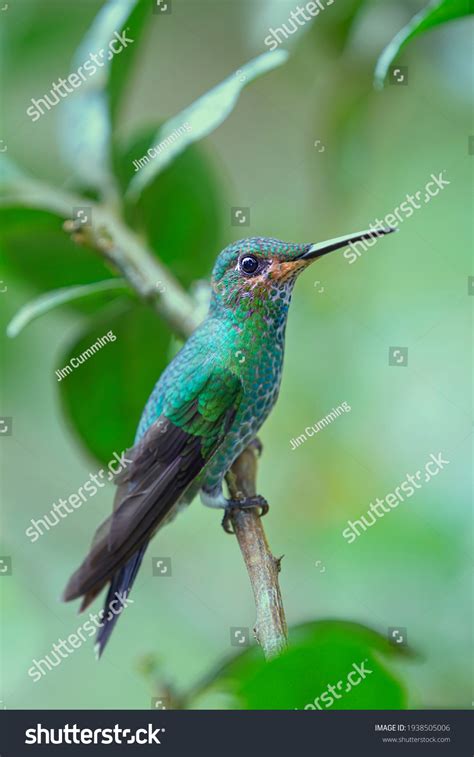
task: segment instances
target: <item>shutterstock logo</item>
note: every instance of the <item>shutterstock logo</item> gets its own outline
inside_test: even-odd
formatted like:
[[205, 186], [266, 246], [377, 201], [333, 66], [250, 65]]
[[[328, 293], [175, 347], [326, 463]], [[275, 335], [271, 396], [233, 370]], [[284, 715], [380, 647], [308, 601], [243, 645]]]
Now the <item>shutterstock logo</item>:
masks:
[[112, 728], [97, 728], [93, 730], [89, 728], [81, 728], [76, 724], [72, 725], [66, 724], [59, 728], [48, 728], [39, 723], [35, 727], [29, 728], [25, 731], [25, 744], [29, 745], [58, 744], [119, 744], [162, 745], [158, 735], [165, 733], [165, 728], [153, 728], [152, 724], [148, 723], [146, 728], [138, 728], [133, 733], [131, 728], [123, 728], [116, 723]]
[[94, 52], [90, 52], [88, 58], [78, 67], [76, 71], [71, 73], [65, 78], [61, 77], [51, 85], [50, 91], [37, 99], [31, 98], [32, 105], [27, 108], [26, 113], [35, 123], [45, 112], [50, 110], [69, 94], [71, 94], [99, 70], [108, 64], [114, 57], [135, 41], [127, 36], [128, 28], [121, 32], [115, 31], [112, 38], [109, 42], [107, 48], [102, 48]]
[[353, 543], [357, 538], [380, 519], [411, 497], [420, 489], [440, 473], [450, 462], [443, 457], [443, 453], [433, 454], [432, 452], [424, 467], [413, 474], [407, 474], [404, 479], [393, 491], [388, 493], [382, 498], [378, 497], [375, 501], [370, 503], [369, 509], [356, 520], [347, 522], [348, 527], [343, 530], [342, 534], [349, 544]]
[[264, 44], [272, 51], [276, 49], [282, 42], [286, 40], [300, 28], [334, 3], [334, 0], [309, 0], [303, 8], [299, 4], [291, 12], [289, 16], [282, 26], [275, 29], [270, 28], [269, 33], [264, 40]]
[[369, 662], [367, 657], [361, 663], [353, 663], [350, 671], [344, 680], [340, 680], [334, 685], [329, 683], [325, 691], [315, 698], [313, 703], [309, 703], [303, 708], [306, 710], [321, 710], [330, 708], [336, 700], [342, 699], [345, 693], [348, 693], [374, 672], [365, 665]]

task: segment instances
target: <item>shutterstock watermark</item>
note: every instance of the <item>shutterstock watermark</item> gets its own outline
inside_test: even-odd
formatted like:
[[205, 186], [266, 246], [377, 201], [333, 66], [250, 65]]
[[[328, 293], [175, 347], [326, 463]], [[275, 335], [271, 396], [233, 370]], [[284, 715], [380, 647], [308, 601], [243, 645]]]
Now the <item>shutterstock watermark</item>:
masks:
[[399, 504], [412, 497], [416, 490], [421, 489], [423, 484], [427, 483], [450, 463], [442, 457], [443, 453], [436, 454], [431, 453], [430, 458], [422, 470], [418, 470], [414, 475], [408, 473], [404, 480], [391, 492], [385, 495], [383, 499], [378, 498], [371, 504], [366, 514], [354, 521], [347, 520], [348, 527], [343, 530], [342, 534], [349, 544], [353, 543], [358, 537], [386, 514], [397, 508]]
[[[120, 455], [114, 451], [112, 460], [107, 465], [108, 470], [100, 469], [96, 474], [90, 473], [87, 481], [80, 486], [75, 493], [69, 495], [67, 499], [59, 498], [58, 502], [54, 504], [50, 511], [37, 520], [31, 519], [31, 525], [25, 530], [25, 534], [30, 540], [32, 544], [37, 541], [39, 537], [59, 523], [61, 519], [65, 519], [70, 514], [79, 508], [96, 494], [99, 489], [105, 487], [104, 476], [107, 472], [107, 480], [111, 481], [123, 470], [127, 467], [131, 460], [125, 457], [125, 451]], [[71, 507], [68, 507], [68, 502]]]
[[[272, 50], [275, 50], [280, 44], [304, 25], [309, 22], [321, 12], [334, 3], [335, 0], [311, 0], [302, 7], [297, 4], [296, 9], [292, 10], [286, 22], [276, 29], [270, 28], [269, 33], [264, 40], [264, 44]], [[283, 40], [279, 38], [283, 36]]]
[[372, 238], [353, 243], [349, 243], [348, 248], [344, 251], [343, 256], [351, 264], [357, 261], [360, 256], [377, 242], [378, 238], [383, 235], [380, 228], [388, 226], [396, 228], [414, 214], [415, 210], [421, 209], [422, 205], [421, 199], [424, 191], [424, 204], [427, 204], [442, 191], [445, 187], [450, 185], [451, 182], [443, 178], [444, 170], [437, 175], [431, 174], [430, 181], [427, 182], [423, 190], [418, 190], [414, 195], [406, 194], [406, 199], [390, 213], [387, 214], [382, 220], [376, 219], [375, 222], [369, 225], [369, 229], [373, 232]]
[[[39, 660], [33, 659], [33, 664], [28, 670], [28, 675], [32, 678], [34, 683], [38, 681], [54, 668], [59, 666], [63, 660], [68, 658], [76, 650], [80, 648], [87, 639], [95, 635], [98, 628], [104, 625], [103, 621], [105, 614], [105, 608], [98, 613], [89, 613], [89, 619], [79, 626], [74, 633], [69, 634], [66, 640], [59, 637], [58, 641], [53, 644], [51, 649], [45, 656]], [[108, 613], [105, 619], [109, 621], [116, 615], [120, 615], [125, 608], [134, 603], [125, 592], [116, 592], [113, 598], [108, 605]]]
[[345, 401], [340, 405], [333, 409], [324, 417], [315, 424], [311, 426], [307, 426], [302, 434], [290, 440], [291, 450], [294, 450], [301, 445], [311, 437], [315, 436], [319, 431], [328, 426], [342, 414], [347, 413], [351, 411], [351, 406]]
[[106, 49], [102, 48], [94, 53], [89, 53], [88, 59], [78, 67], [76, 72], [70, 73], [66, 79], [62, 78], [52, 84], [50, 91], [37, 99], [31, 98], [32, 105], [27, 108], [26, 113], [35, 123], [44, 113], [43, 107], [48, 111], [72, 93], [104, 66], [106, 60], [110, 61], [113, 57], [121, 52], [135, 41], [126, 36], [128, 27], [120, 33], [116, 30]]
[[[328, 684], [324, 692], [314, 699], [313, 703], [306, 704], [304, 710], [321, 710], [330, 708], [336, 700], [342, 699], [344, 693], [349, 693], [353, 688], [357, 686], [369, 675], [373, 673], [373, 671], [365, 667], [365, 663], [369, 662], [367, 657], [360, 663], [353, 663], [351, 671], [347, 675], [345, 680], [339, 680], [336, 685]], [[324, 705], [324, 708], [320, 703], [321, 701]]]
[[165, 733], [165, 728], [155, 728], [152, 723], [147, 723], [147, 728], [138, 728], [134, 732], [129, 728], [124, 728], [117, 723], [111, 728], [81, 728], [75, 722], [72, 726], [68, 723], [58, 728], [45, 727], [41, 723], [37, 723], [35, 727], [28, 728], [25, 732], [25, 745], [61, 744], [76, 745], [102, 744], [106, 745], [116, 744], [160, 745], [162, 743], [157, 735]]
[[155, 158], [178, 140], [183, 134], [188, 133], [193, 129], [187, 121], [184, 124], [171, 132], [171, 134], [155, 146], [148, 148], [147, 153], [137, 160], [133, 160], [133, 163], [136, 173], [142, 168], [149, 163], [151, 159]]
[[61, 369], [55, 371], [58, 381], [60, 381], [73, 372], [73, 370], [81, 365], [107, 344], [116, 340], [116, 335], [110, 330], [104, 335], [96, 340], [96, 342], [79, 355], [71, 358], [68, 364]]

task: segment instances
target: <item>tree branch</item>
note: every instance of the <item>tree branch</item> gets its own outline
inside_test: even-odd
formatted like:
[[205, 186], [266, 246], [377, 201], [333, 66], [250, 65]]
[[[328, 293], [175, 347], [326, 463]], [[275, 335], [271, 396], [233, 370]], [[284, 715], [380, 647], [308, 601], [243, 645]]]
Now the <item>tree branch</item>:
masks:
[[64, 224], [64, 228], [76, 243], [88, 246], [100, 253], [115, 269], [119, 271], [141, 298], [152, 302], [155, 308], [176, 334], [186, 337], [196, 328], [200, 320], [196, 312], [196, 305], [164, 265], [146, 247], [136, 234], [123, 224], [121, 220], [109, 210], [101, 207], [93, 207], [91, 224], [83, 226], [75, 220], [67, 220]]
[[[183, 337], [188, 337], [200, 322], [197, 306], [161, 262], [144, 244], [141, 239], [108, 209], [98, 206], [93, 206], [91, 225], [84, 226], [76, 221], [66, 220], [64, 228], [78, 244], [84, 244], [99, 252], [114, 268], [120, 272], [140, 297], [151, 302], [157, 311], [174, 331]], [[280, 561], [273, 556], [269, 548], [261, 520], [254, 511], [245, 511], [235, 508], [231, 520], [252, 585], [256, 607], [255, 635], [267, 660], [283, 652], [287, 645], [287, 628], [278, 579]], [[226, 478], [231, 497], [237, 499], [255, 495], [257, 464], [254, 450], [248, 447], [234, 463]]]
[[[287, 627], [278, 578], [281, 559], [276, 559], [270, 551], [261, 519], [254, 510], [247, 511], [236, 509], [232, 512], [231, 520], [250, 578], [255, 600], [257, 615], [254, 633], [267, 659], [276, 656], [287, 648]], [[257, 464], [255, 452], [252, 447], [247, 447], [236, 460], [226, 478], [232, 499], [252, 497], [256, 494], [256, 482]]]

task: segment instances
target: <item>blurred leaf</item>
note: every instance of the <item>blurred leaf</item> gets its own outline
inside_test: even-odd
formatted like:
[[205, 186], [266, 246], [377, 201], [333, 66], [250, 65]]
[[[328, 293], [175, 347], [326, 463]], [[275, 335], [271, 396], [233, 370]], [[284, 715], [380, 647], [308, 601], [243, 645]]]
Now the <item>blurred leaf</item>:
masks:
[[[89, 78], [83, 81], [78, 89], [61, 103], [60, 118], [60, 139], [63, 157], [75, 171], [86, 187], [92, 187], [99, 190], [105, 197], [114, 197], [115, 193], [113, 176], [111, 170], [109, 149], [111, 134], [111, 129], [107, 89], [112, 65], [116, 58], [127, 57], [129, 50], [128, 46], [117, 54], [112, 55], [108, 47], [116, 32], [120, 33], [125, 29], [127, 21], [137, 4], [137, 0], [109, 0], [100, 10], [76, 52], [71, 65], [71, 71], [75, 72], [88, 61], [95, 67], [96, 71], [88, 73]], [[114, 107], [118, 101], [117, 79], [114, 79]], [[89, 57], [91, 53], [102, 60], [98, 63]], [[121, 76], [125, 75], [125, 62], [121, 62]]]
[[0, 209], [13, 205], [20, 205], [49, 211], [65, 218], [72, 215], [72, 206], [67, 192], [63, 192], [28, 175], [15, 163], [9, 159], [0, 158]]
[[408, 41], [433, 27], [474, 13], [474, 8], [470, 0], [434, 0], [411, 19], [411, 20], [394, 38], [384, 50], [378, 60], [375, 71], [375, 84], [376, 88], [382, 88], [390, 66]]
[[[252, 60], [205, 94], [181, 112], [169, 120], [159, 129], [149, 147], [158, 146], [166, 140], [172, 140], [153, 158], [146, 156], [147, 164], [133, 177], [128, 190], [129, 197], [134, 198], [178, 155], [189, 145], [208, 135], [224, 121], [233, 109], [243, 88], [257, 77], [283, 64], [287, 60], [288, 54], [285, 50], [276, 50], [263, 54]], [[184, 130], [183, 134], [175, 134], [179, 129]], [[144, 154], [136, 155], [136, 159], [141, 159]]]
[[[36, 209], [13, 206], [0, 208], [0, 241], [3, 268], [30, 285], [39, 293], [64, 287], [92, 283], [110, 278], [110, 271], [99, 256], [86, 247], [79, 247], [62, 231], [62, 219], [52, 213]], [[89, 312], [97, 306], [83, 301], [69, 301], [66, 306], [82, 311]]]
[[[290, 646], [287, 652], [269, 662], [265, 662], [259, 649], [254, 648], [245, 652], [220, 669], [216, 677], [206, 681], [206, 686], [233, 694], [235, 706], [247, 709], [276, 710], [287, 709], [319, 709], [313, 702], [332, 685], [340, 697], [325, 698], [319, 705], [323, 709], [402, 709], [406, 707], [406, 693], [401, 683], [385, 664], [384, 657], [393, 657], [402, 651], [391, 646], [384, 637], [374, 631], [359, 624], [336, 620], [303, 624], [290, 630]], [[365, 671], [365, 677], [360, 678], [360, 673], [352, 676], [353, 685], [348, 688], [348, 675], [357, 669]]]
[[90, 205], [92, 201], [84, 197], [54, 187], [27, 174], [13, 162], [0, 160], [0, 212], [16, 205], [50, 212], [64, 219], [72, 216], [74, 207], [81, 205]]
[[4, 187], [10, 183], [20, 180], [25, 174], [16, 163], [4, 154], [0, 154], [0, 186]]
[[114, 451], [120, 452], [133, 444], [136, 428], [146, 401], [154, 385], [167, 363], [170, 334], [167, 328], [146, 305], [126, 301], [114, 304], [90, 320], [88, 325], [61, 358], [58, 368], [66, 366], [73, 357], [79, 356], [96, 342], [98, 338], [111, 331], [116, 339], [104, 346], [60, 381], [59, 387], [64, 410], [74, 429], [88, 450], [102, 463], [108, 463]]
[[63, 102], [59, 117], [61, 154], [65, 162], [71, 166], [84, 187], [96, 189], [102, 197], [107, 198], [114, 196], [113, 185], [114, 181], [110, 166], [108, 148], [110, 137], [110, 127], [108, 121], [108, 111], [105, 99], [101, 92], [92, 90], [88, 92], [82, 92]]
[[373, 142], [370, 131], [371, 119], [370, 105], [373, 92], [366, 87], [367, 76], [370, 80], [371, 72], [370, 67], [365, 67], [352, 63], [343, 70], [342, 65], [334, 77], [335, 83], [334, 91], [345, 92], [342, 97], [335, 96], [332, 100], [331, 106], [317, 123], [323, 142], [326, 134], [332, 150], [327, 150], [325, 163], [321, 166], [325, 173], [325, 196], [322, 202], [328, 203], [328, 212], [344, 196], [344, 206], [348, 209], [358, 201], [358, 190], [360, 186], [360, 178], [365, 175], [366, 167], [373, 158]]
[[109, 99], [109, 105], [112, 123], [116, 120], [121, 103], [127, 99], [127, 85], [131, 77], [131, 73], [134, 61], [140, 49], [140, 43], [150, 24], [158, 18], [159, 14], [152, 14], [152, 3], [148, 0], [138, 0], [126, 21], [128, 31], [127, 35], [135, 41], [127, 47], [125, 56], [121, 54], [114, 56], [111, 62], [108, 91]]
[[320, 46], [322, 38], [325, 42], [330, 42], [336, 50], [340, 53], [344, 50], [351, 33], [360, 10], [365, 4], [365, 0], [347, 0], [342, 4], [335, 3], [329, 14], [321, 13], [317, 18], [316, 22], [311, 24], [311, 33], [316, 45]]
[[[145, 235], [151, 247], [185, 287], [197, 279], [208, 276], [220, 247], [221, 237], [220, 233], [222, 200], [217, 179], [208, 160], [198, 145], [192, 145], [147, 186], [137, 199], [136, 205], [128, 204], [126, 208], [128, 222]], [[133, 139], [126, 148], [118, 151], [115, 160], [115, 169], [121, 185], [125, 188], [134, 174], [133, 159], [146, 151], [154, 130], [149, 129], [140, 136]]]
[[28, 303], [19, 310], [7, 326], [6, 333], [11, 338], [15, 337], [30, 323], [37, 318], [55, 308], [77, 299], [111, 290], [123, 289], [127, 289], [127, 285], [124, 279], [117, 278], [94, 283], [95, 284], [77, 286], [64, 288], [45, 293], [36, 299]]

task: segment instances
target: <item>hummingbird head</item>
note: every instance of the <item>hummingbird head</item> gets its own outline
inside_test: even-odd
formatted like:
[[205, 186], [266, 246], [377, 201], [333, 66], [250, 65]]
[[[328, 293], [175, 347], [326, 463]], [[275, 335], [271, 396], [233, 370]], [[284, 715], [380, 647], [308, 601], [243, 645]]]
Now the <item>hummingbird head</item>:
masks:
[[287, 243], [274, 238], [254, 237], [237, 241], [225, 248], [219, 255], [215, 264], [212, 277], [212, 292], [211, 309], [237, 309], [248, 315], [273, 303], [280, 309], [288, 308], [293, 287], [298, 275], [317, 259], [333, 251], [362, 240], [369, 239], [393, 232], [395, 228], [387, 227], [348, 235], [317, 244], [309, 244]]

